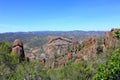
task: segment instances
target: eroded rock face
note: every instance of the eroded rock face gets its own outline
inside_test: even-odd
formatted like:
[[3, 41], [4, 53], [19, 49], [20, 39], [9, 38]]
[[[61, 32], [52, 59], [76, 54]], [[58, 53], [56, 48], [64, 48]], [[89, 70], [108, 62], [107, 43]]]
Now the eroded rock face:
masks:
[[[101, 43], [99, 43], [99, 39], [95, 37], [92, 37], [87, 39], [80, 42], [67, 38], [63, 37], [57, 37], [51, 40], [45, 45], [44, 46], [44, 52], [49, 55], [47, 62], [46, 60], [47, 64], [47, 66], [48, 64], [50, 68], [52, 64], [53, 66], [53, 64], [58, 67], [66, 65], [67, 61], [69, 65], [69, 61], [71, 60], [74, 60], [75, 63], [79, 63], [82, 60], [87, 60], [91, 59], [91, 58], [96, 56], [97, 54], [104, 53], [104, 52], [109, 50], [111, 47], [115, 47], [118, 41], [113, 35], [117, 29], [112, 29], [112, 30], [105, 33], [104, 37], [100, 39]], [[44, 62], [44, 59], [42, 58], [41, 59], [43, 60], [40, 60]]]
[[17, 54], [19, 57], [19, 62], [23, 61], [25, 58], [24, 50], [22, 41], [21, 41], [18, 39], [16, 39], [13, 43], [12, 49], [12, 53]]
[[[56, 64], [58, 65], [56, 66], [61, 66], [65, 64], [65, 62], [71, 59], [72, 59], [72, 53], [69, 52], [73, 52], [77, 51], [77, 45], [80, 43], [77, 41], [75, 41], [69, 38], [65, 37], [58, 36], [60, 37], [56, 37], [52, 39], [45, 45], [44, 45], [43, 49], [44, 47], [44, 52], [49, 55], [49, 58], [47, 62], [49, 64], [49, 68], [51, 64], [52, 65], [54, 61]], [[61, 57], [61, 59], [54, 60], [57, 58], [55, 57], [59, 58], [57, 57]]]
[[91, 38], [90, 38], [81, 42], [81, 50], [76, 54], [76, 58], [75, 63], [79, 63], [82, 59], [85, 60], [89, 60], [90, 58], [95, 56], [97, 52], [97, 39], [93, 37]]
[[[45, 53], [47, 53], [47, 54], [51, 54], [51, 53], [56, 52], [57, 54], [65, 53], [67, 48], [69, 47], [70, 44], [72, 43], [73, 40], [64, 37], [56, 37], [52, 39], [46, 45], [44, 45], [44, 51], [45, 51]], [[61, 50], [62, 49], [62, 50]], [[62, 51], [62, 52], [61, 51]]]
[[113, 29], [111, 31], [105, 32], [104, 39], [104, 41], [105, 51], [111, 48], [112, 46], [114, 48], [116, 45], [118, 41], [117, 38], [114, 37], [114, 33], [118, 30], [117, 29]]
[[65, 65], [65, 64], [73, 58], [73, 55], [76, 56], [75, 63], [78, 63], [82, 60], [88, 60], [92, 57], [94, 57], [97, 53], [97, 39], [94, 37], [88, 39], [83, 41], [80, 43], [79, 42], [74, 40], [70, 40], [66, 38], [60, 37], [53, 39], [47, 43], [44, 47], [44, 51], [51, 56], [52, 55], [53, 57], [51, 58], [50, 56], [48, 60], [49, 64], [53, 64], [51, 63], [54, 62], [55, 58], [56, 55], [60, 57], [61, 55], [61, 59], [57, 59], [56, 65], [57, 67]]

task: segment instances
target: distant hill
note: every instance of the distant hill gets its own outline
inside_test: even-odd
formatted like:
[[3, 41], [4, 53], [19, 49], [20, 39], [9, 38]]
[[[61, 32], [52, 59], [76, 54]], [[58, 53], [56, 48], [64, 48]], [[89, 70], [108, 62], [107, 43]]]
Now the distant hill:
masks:
[[18, 38], [24, 41], [25, 43], [27, 41], [26, 38], [28, 39], [32, 37], [32, 38], [36, 36], [39, 37], [54, 36], [66, 36], [74, 38], [78, 40], [81, 40], [87, 37], [93, 36], [100, 37], [104, 35], [104, 31], [81, 31], [78, 30], [74, 31], [40, 31], [26, 32], [14, 32], [4, 33], [0, 33], [0, 41], [7, 41], [11, 42], [15, 40], [17, 38]]

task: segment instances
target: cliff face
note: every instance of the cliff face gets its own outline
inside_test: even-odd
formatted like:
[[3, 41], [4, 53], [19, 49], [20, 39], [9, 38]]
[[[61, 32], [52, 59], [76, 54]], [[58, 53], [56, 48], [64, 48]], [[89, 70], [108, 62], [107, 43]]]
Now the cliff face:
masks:
[[76, 58], [75, 63], [81, 62], [79, 61], [82, 60], [87, 60], [92, 57], [96, 55], [97, 53], [97, 39], [93, 37], [94, 38], [90, 38], [86, 40], [82, 41], [80, 45], [81, 45], [81, 50], [76, 54]]
[[49, 54], [54, 53], [61, 55], [63, 55], [67, 52], [71, 50], [72, 51], [76, 50], [75, 49], [75, 46], [78, 42], [68, 38], [64, 37], [56, 37], [52, 39], [45, 45], [44, 44], [44, 49], [45, 53]]
[[111, 31], [105, 32], [104, 38], [104, 42], [105, 50], [106, 51], [112, 47], [114, 48], [118, 42], [117, 38], [114, 37], [114, 33], [119, 29], [112, 29]]
[[53, 63], [54, 61], [54, 66], [58, 66], [56, 67], [62, 66], [67, 64], [67, 62], [68, 62], [73, 58], [75, 58], [75, 63], [81, 62], [79, 61], [83, 59], [86, 60], [87, 60], [92, 57], [96, 55], [97, 51], [97, 39], [93, 37], [88, 39], [81, 42], [76, 41], [68, 38], [62, 37], [58, 37], [51, 39], [45, 46], [44, 44], [44, 49], [45, 53], [49, 55], [49, 57], [46, 64], [47, 66], [51, 67], [51, 66]]
[[79, 41], [75, 41], [75, 40], [64, 37], [57, 37], [52, 39], [45, 45], [44, 46], [44, 52], [48, 55], [48, 59], [46, 61], [46, 66], [52, 68], [50, 67], [55, 66], [57, 67], [66, 65], [67, 63], [68, 62], [74, 58], [75, 59], [74, 61], [75, 63], [79, 63], [82, 60], [88, 60], [93, 57], [97, 55], [97, 54], [101, 52], [102, 53], [103, 53], [108, 50], [112, 47], [115, 47], [118, 41], [114, 36], [113, 36], [117, 29], [113, 29], [110, 31], [105, 32], [104, 36], [102, 40], [103, 43], [102, 44], [98, 44], [99, 41], [98, 40], [96, 37], [92, 37], [87, 39], [80, 42]]
[[60, 37], [56, 37], [52, 39], [45, 45], [44, 46], [44, 52], [49, 56], [48, 59], [47, 61], [46, 59], [46, 63], [47, 67], [52, 67], [52, 65], [56, 66], [60, 66], [66, 64], [64, 63], [72, 58], [72, 54], [70, 53], [77, 51], [77, 45], [80, 43], [77, 41], [73, 41], [75, 40], [66, 37], [58, 36]]
[[[74, 63], [78, 63], [82, 60], [88, 60], [93, 57], [97, 55], [97, 54], [101, 52], [101, 53], [105, 53], [104, 52], [109, 50], [112, 46], [113, 48], [117, 45], [118, 41], [114, 36], [114, 34], [117, 30], [118, 29], [113, 29], [110, 31], [105, 32], [103, 39], [102, 40], [101, 38], [102, 42], [101, 44], [98, 44], [99, 41], [98, 40], [96, 37], [92, 37], [85, 40], [81, 41], [80, 42], [70, 38], [66, 37], [59, 36], [57, 37], [52, 38], [49, 42], [44, 45], [43, 46], [43, 52], [38, 55], [40, 56], [38, 56], [34, 54], [28, 54], [26, 55], [27, 59], [40, 61], [41, 62], [47, 67], [50, 68], [58, 67], [66, 65], [71, 61]], [[25, 58], [24, 50], [22, 41], [21, 41], [17, 39], [17, 40], [14, 41], [12, 48], [12, 53], [14, 53], [18, 55], [19, 55], [20, 59], [21, 60]]]
[[113, 48], [114, 49], [118, 43], [117, 37], [116, 39], [114, 36], [115, 32], [119, 29], [111, 29], [111, 31], [109, 31], [105, 32], [104, 36], [102, 40], [104, 41], [102, 41], [103, 43], [102, 44], [98, 44], [98, 42], [97, 38], [93, 37], [94, 38], [90, 38], [81, 42], [81, 50], [77, 53], [76, 57], [77, 55], [75, 62], [76, 63], [81, 62], [79, 61], [83, 59], [84, 60], [88, 60], [92, 57], [96, 56], [96, 54], [101, 53], [99, 52], [103, 53], [107, 51], [111, 48]]

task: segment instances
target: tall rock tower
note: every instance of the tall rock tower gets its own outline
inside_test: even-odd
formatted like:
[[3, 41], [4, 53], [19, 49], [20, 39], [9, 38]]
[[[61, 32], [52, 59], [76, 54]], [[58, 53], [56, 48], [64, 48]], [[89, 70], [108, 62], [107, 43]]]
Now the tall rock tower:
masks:
[[12, 53], [17, 54], [19, 57], [19, 62], [23, 61], [25, 58], [24, 50], [22, 41], [18, 39], [16, 39], [13, 43], [12, 49]]

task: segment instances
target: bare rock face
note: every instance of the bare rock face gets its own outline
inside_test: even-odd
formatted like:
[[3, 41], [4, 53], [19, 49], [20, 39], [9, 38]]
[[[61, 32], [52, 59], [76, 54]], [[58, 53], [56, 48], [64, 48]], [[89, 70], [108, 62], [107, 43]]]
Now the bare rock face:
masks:
[[105, 32], [104, 39], [104, 43], [105, 51], [111, 48], [111, 47], [115, 47], [118, 41], [117, 38], [114, 37], [114, 33], [118, 30], [116, 29], [112, 29], [111, 31]]
[[[49, 68], [51, 64], [52, 65], [54, 61], [56, 64], [58, 65], [56, 66], [61, 66], [65, 64], [65, 62], [70, 60], [71, 58], [72, 60], [72, 53], [70, 52], [74, 52], [77, 51], [77, 46], [79, 42], [77, 41], [75, 41], [70, 38], [59, 36], [57, 37], [56, 37], [52, 39], [45, 45], [44, 46], [43, 48], [45, 53], [49, 55], [49, 58], [47, 62], [49, 64]], [[61, 59], [57, 59], [56, 61], [56, 58], [58, 58], [61, 57]]]
[[81, 42], [81, 50], [76, 54], [76, 58], [75, 63], [79, 63], [82, 59], [84, 60], [88, 60], [92, 57], [94, 57], [97, 53], [97, 42], [96, 38], [92, 37], [93, 38], [90, 38]]
[[111, 47], [115, 47], [117, 45], [118, 41], [113, 35], [114, 35], [114, 33], [119, 29], [112, 29], [111, 31], [105, 32], [105, 33], [104, 37], [99, 39], [100, 38], [92, 37], [87, 39], [80, 42], [74, 40], [70, 38], [64, 37], [59, 36], [52, 39], [46, 44], [43, 46], [44, 52], [44, 53], [48, 55], [47, 59], [43, 56], [40, 57], [40, 62], [44, 63], [48, 68], [51, 68], [55, 66], [56, 67], [64, 66], [74, 61], [74, 63], [78, 63], [83, 60], [90, 60], [93, 56], [94, 58], [97, 54], [104, 53], [106, 51], [108, 51]]
[[[68, 45], [72, 43], [72, 40], [65, 37], [61, 37], [61, 36], [60, 37], [56, 37], [52, 39], [46, 45], [44, 45], [44, 51], [45, 51], [45, 53], [47, 53], [47, 54], [51, 54], [52, 52], [56, 52], [57, 54], [65, 53], [66, 52], [66, 50], [69, 46]], [[62, 49], [62, 50], [61, 49]], [[62, 51], [62, 52], [61, 52]]]
[[[56, 38], [55, 38], [49, 41], [44, 47], [44, 49], [45, 53], [46, 53], [51, 56], [51, 55], [54, 57], [49, 57], [48, 61], [47, 61], [50, 67], [50, 64], [51, 66], [53, 62], [56, 62], [56, 66], [58, 67], [63, 66], [73, 58], [73, 56], [76, 56], [75, 63], [79, 63], [81, 60], [88, 60], [92, 57], [94, 57], [97, 53], [97, 39], [94, 37], [88, 39], [81, 42], [81, 43], [77, 41], [73, 40], [63, 37], [58, 37]], [[55, 60], [56, 58], [57, 55], [57, 60]], [[59, 58], [60, 56], [60, 60]]]
[[72, 59], [73, 56], [72, 53], [67, 53], [64, 57], [59, 60], [58, 61], [56, 64], [57, 67], [65, 66], [68, 61]]
[[61, 37], [56, 37], [52, 39], [45, 45], [44, 44], [43, 50], [44, 48], [45, 53], [49, 54], [54, 53], [61, 55], [63, 55], [67, 53], [69, 50], [69, 52], [72, 51], [73, 52], [77, 50], [77, 45], [80, 43], [77, 41], [75, 41], [69, 38], [63, 37], [59, 36]]
[[25, 57], [23, 45], [22, 41], [21, 41], [18, 39], [16, 39], [13, 43], [12, 49], [12, 53], [17, 54], [19, 57], [19, 62], [23, 61]]

